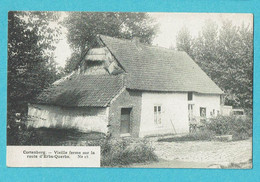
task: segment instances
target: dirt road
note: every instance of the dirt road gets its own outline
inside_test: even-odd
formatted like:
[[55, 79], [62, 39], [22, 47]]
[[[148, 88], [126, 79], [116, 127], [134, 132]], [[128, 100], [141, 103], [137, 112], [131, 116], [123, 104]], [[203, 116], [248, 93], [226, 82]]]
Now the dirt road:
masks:
[[131, 167], [150, 167], [163, 168], [167, 167], [180, 168], [206, 168], [210, 167], [214, 168], [227, 167], [232, 163], [238, 164], [247, 163], [241, 168], [251, 168], [251, 164], [248, 164], [248, 162], [252, 157], [252, 139], [247, 140], [230, 142], [204, 141], [177, 142], [153, 142], [153, 146], [155, 147], [155, 152], [160, 159], [158, 163], [142, 164], [138, 164]]

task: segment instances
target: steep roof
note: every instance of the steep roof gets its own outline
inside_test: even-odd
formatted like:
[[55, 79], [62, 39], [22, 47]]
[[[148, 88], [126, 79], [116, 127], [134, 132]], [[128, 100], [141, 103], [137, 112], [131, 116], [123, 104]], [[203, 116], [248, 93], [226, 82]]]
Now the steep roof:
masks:
[[125, 87], [129, 89], [145, 91], [176, 92], [190, 92], [188, 91], [210, 94], [222, 94], [223, 92], [201, 69], [185, 52], [176, 51], [158, 47], [146, 45], [129, 40], [114, 38], [100, 35], [100, 40], [108, 49], [118, 62], [120, 66], [122, 66], [126, 73], [115, 75], [94, 75], [72, 74], [56, 82], [50, 87], [44, 90], [37, 98], [37, 103], [73, 107], [106, 107], [117, 94]]
[[215, 94], [222, 94], [223, 92], [206, 74], [185, 52], [180, 51], [176, 51], [158, 47], [145, 45], [134, 41], [114, 38], [106, 36], [100, 35], [100, 39], [107, 47], [113, 55], [126, 71], [127, 73], [127, 82], [126, 87], [130, 89], [149, 91], [191, 91], [200, 93]]
[[121, 90], [124, 86], [124, 75], [121, 74], [116, 76], [110, 75], [73, 75], [72, 77], [68, 78], [60, 83], [54, 84], [50, 87], [46, 89], [39, 95], [37, 99], [37, 103], [73, 107], [77, 106], [78, 107], [86, 106], [99, 107], [103, 107], [107, 106], [110, 102]]

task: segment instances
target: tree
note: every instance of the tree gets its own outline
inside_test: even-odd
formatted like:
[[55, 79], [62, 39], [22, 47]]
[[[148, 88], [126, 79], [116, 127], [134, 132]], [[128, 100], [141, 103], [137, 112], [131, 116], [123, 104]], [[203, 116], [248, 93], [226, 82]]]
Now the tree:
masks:
[[10, 116], [17, 112], [26, 113], [27, 109], [27, 103], [34, 101], [36, 95], [44, 88], [57, 79], [56, 65], [53, 59], [53, 51], [55, 48], [53, 44], [55, 37], [55, 35], [59, 33], [48, 26], [50, 20], [56, 18], [53, 13], [45, 12], [12, 12], [14, 11], [8, 13], [8, 115]]
[[252, 108], [252, 87], [253, 65], [253, 29], [243, 24], [240, 26], [234, 26], [231, 21], [224, 21], [220, 29], [215, 22], [210, 21], [206, 21], [201, 31], [197, 37], [192, 39], [192, 53], [195, 60], [199, 65], [208, 75], [225, 93], [225, 104], [231, 105], [237, 107]]
[[131, 38], [135, 37], [139, 37], [141, 42], [145, 43], [150, 44], [154, 37], [157, 29], [157, 26], [153, 23], [151, 18], [145, 13], [131, 13], [109, 12], [68, 12], [68, 17], [64, 19], [63, 25], [67, 28], [68, 32], [67, 38], [70, 45], [74, 52], [71, 58], [69, 59], [65, 68], [68, 72], [72, 71], [80, 60], [86, 49], [93, 47], [97, 45], [96, 38], [96, 34], [101, 34], [119, 38], [133, 39]]
[[193, 58], [193, 52], [192, 54], [193, 47], [192, 43], [193, 43], [191, 34], [190, 33], [189, 29], [185, 26], [178, 32], [176, 39], [176, 42], [177, 50], [181, 51], [185, 51], [187, 54]]
[[217, 24], [213, 21], [209, 20], [207, 20], [202, 28], [202, 30], [194, 41], [193, 57], [195, 60], [199, 65], [213, 80], [217, 77], [216, 66], [218, 61], [217, 56], [216, 48], [217, 46], [218, 32], [218, 28]]
[[221, 67], [221, 73], [219, 76], [219, 83], [222, 87], [228, 93], [226, 99], [228, 104], [236, 106], [240, 106], [248, 108], [252, 106], [252, 87], [253, 65], [253, 32], [250, 28], [243, 25], [239, 27], [233, 26], [231, 21], [224, 21], [220, 31], [219, 39], [218, 43], [219, 47], [218, 50], [219, 64]]

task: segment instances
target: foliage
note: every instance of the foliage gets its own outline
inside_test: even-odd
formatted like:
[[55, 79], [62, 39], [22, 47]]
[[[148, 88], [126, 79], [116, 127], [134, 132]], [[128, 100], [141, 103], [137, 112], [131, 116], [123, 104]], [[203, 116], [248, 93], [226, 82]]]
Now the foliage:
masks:
[[154, 37], [157, 29], [157, 26], [153, 23], [151, 18], [145, 13], [134, 13], [112, 12], [68, 12], [68, 17], [64, 19], [63, 25], [67, 28], [68, 32], [67, 38], [70, 45], [74, 52], [74, 53], [68, 61], [65, 69], [68, 72], [72, 71], [80, 60], [86, 49], [97, 45], [96, 39], [96, 35], [101, 34], [121, 38], [131, 39], [134, 37], [139, 37], [141, 42], [150, 44]]
[[134, 163], [139, 163], [151, 161], [155, 161], [158, 159], [154, 152], [154, 150], [150, 143], [146, 140], [142, 139], [132, 139], [124, 138], [126, 139], [119, 138], [121, 139], [114, 139], [106, 140], [101, 147], [102, 151], [101, 152], [102, 155], [101, 160], [101, 165], [104, 166], [109, 166], [128, 165]]
[[177, 37], [176, 38], [176, 45], [178, 50], [181, 51], [185, 51], [188, 55], [192, 57], [193, 56], [192, 49], [193, 48], [192, 43], [193, 45], [192, 37], [188, 28], [184, 26], [178, 33]]
[[17, 112], [26, 113], [27, 107], [27, 103], [34, 101], [35, 96], [43, 89], [59, 77], [56, 70], [56, 66], [53, 59], [53, 56], [55, 37], [60, 33], [50, 27], [49, 23], [52, 19], [53, 21], [57, 18], [55, 13], [47, 12], [17, 12], [11, 11], [8, 15], [8, 117]]
[[24, 122], [26, 119], [26, 117], [23, 117], [20, 123], [16, 123], [16, 119], [17, 119], [14, 115], [10, 115], [9, 117], [7, 129], [7, 145], [42, 145], [43, 143], [42, 139], [38, 135], [35, 129], [27, 129], [24, 123]]
[[253, 30], [250, 25], [246, 26], [243, 24], [240, 26], [234, 26], [231, 21], [224, 21], [219, 28], [215, 22], [208, 20], [197, 37], [192, 37], [187, 29], [183, 28], [179, 33], [177, 37], [177, 49], [186, 51], [223, 91], [225, 91], [225, 104], [234, 106], [235, 107], [252, 108], [252, 101], [253, 55]]
[[252, 117], [250, 116], [245, 117], [233, 116], [218, 116], [218, 117], [210, 119], [210, 121], [204, 123], [204, 126], [198, 129], [194, 132], [183, 136], [177, 136], [159, 139], [158, 141], [172, 142], [173, 141], [177, 142], [178, 141], [192, 141], [201, 140], [199, 141], [208, 140], [215, 140], [216, 136], [227, 135], [232, 135], [232, 139], [233, 141], [240, 140], [244, 140], [249, 138], [252, 137]]
[[206, 125], [206, 129], [212, 131], [213, 131], [218, 135], [232, 135], [233, 140], [241, 140], [246, 139], [250, 137], [252, 137], [252, 117], [248, 116], [247, 117], [229, 116], [219, 116], [215, 118], [214, 118], [207, 124]]

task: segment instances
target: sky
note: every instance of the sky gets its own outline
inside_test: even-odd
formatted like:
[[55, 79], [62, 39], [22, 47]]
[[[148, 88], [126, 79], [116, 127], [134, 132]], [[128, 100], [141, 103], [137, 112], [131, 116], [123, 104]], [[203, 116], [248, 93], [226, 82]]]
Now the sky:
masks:
[[[192, 36], [196, 37], [201, 30], [206, 20], [212, 20], [220, 26], [224, 20], [231, 20], [233, 24], [238, 26], [242, 24], [253, 26], [253, 16], [252, 14], [216, 13], [148, 13], [154, 20], [158, 24], [159, 28], [158, 32], [153, 40], [152, 44], [155, 45], [167, 48], [176, 46], [176, 37], [181, 28], [185, 26], [188, 28]], [[67, 42], [66, 35], [67, 31], [64, 27], [61, 32], [63, 33], [60, 36], [60, 41], [57, 45], [55, 52], [55, 60], [59, 66], [64, 67], [66, 63], [67, 58], [69, 58], [72, 52]], [[61, 16], [65, 16], [65, 12], [64, 14]]]

